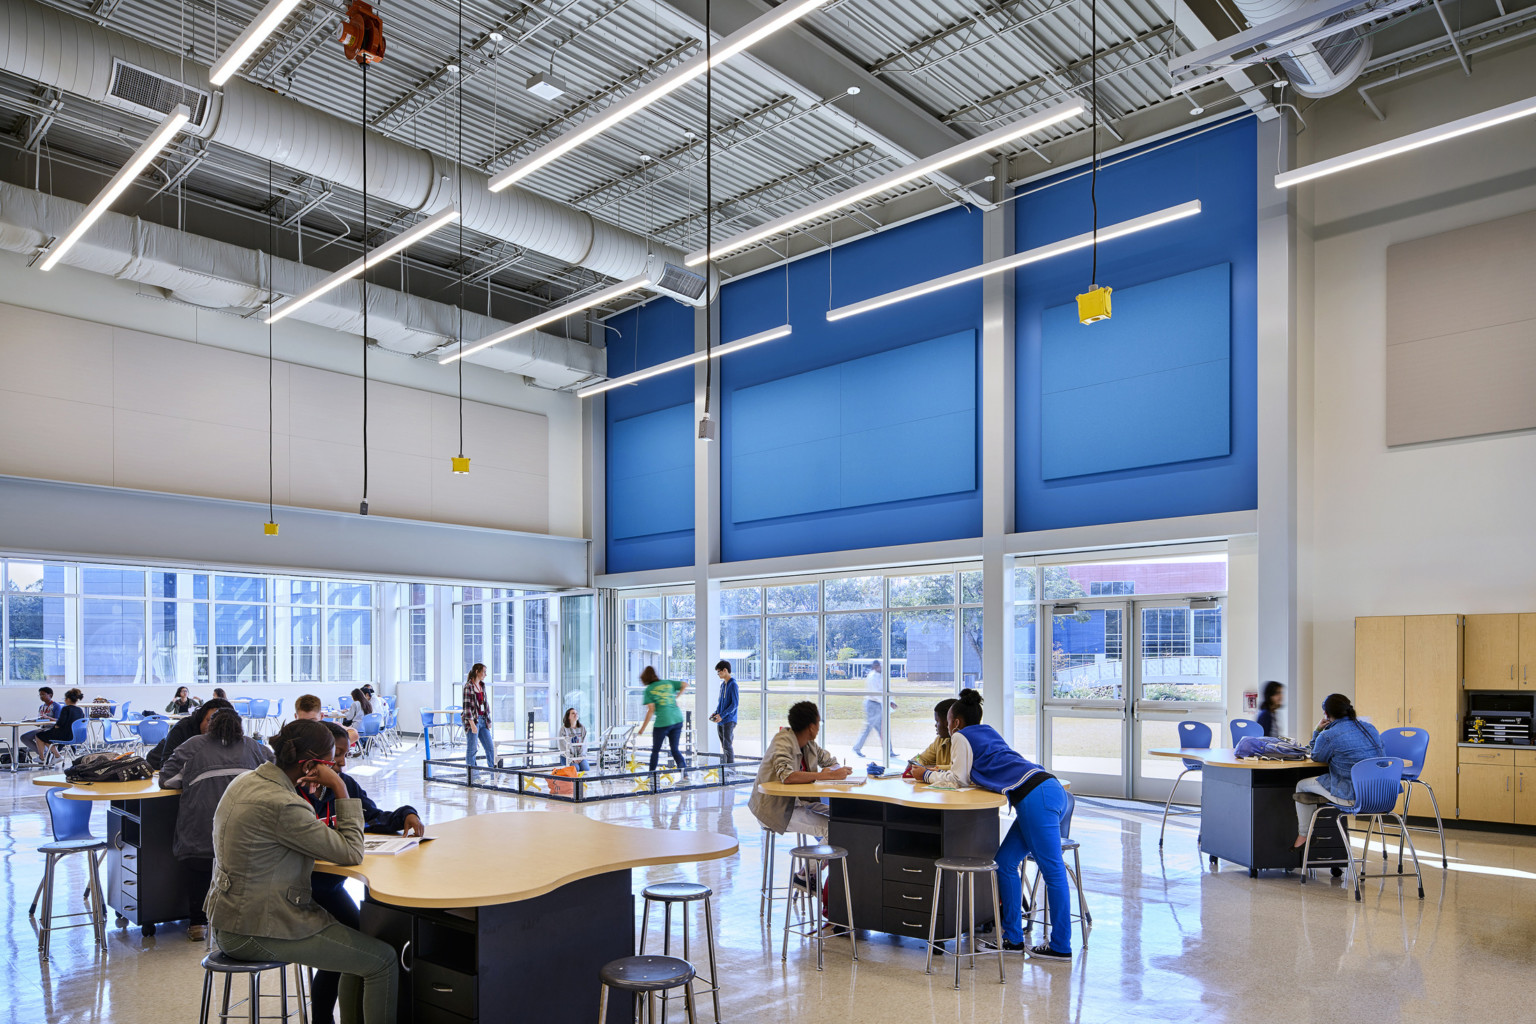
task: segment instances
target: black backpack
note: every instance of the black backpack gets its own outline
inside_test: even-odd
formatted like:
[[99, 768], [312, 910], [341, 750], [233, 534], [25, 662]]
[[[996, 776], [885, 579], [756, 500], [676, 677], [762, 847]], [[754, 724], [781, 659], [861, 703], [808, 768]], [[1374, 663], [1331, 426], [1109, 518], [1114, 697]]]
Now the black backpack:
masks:
[[106, 782], [122, 782], [148, 780], [155, 774], [146, 761], [136, 753], [113, 754], [105, 752], [86, 754], [78, 759], [64, 772], [66, 780], [73, 784], [86, 784]]

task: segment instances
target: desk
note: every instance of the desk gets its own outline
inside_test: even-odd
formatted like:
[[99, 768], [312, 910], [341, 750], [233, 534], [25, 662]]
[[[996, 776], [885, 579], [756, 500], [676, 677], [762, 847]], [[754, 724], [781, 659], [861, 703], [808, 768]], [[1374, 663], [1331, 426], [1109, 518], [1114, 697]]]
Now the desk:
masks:
[[[621, 827], [567, 812], [524, 811], [481, 814], [430, 825], [433, 840], [396, 856], [370, 855], [357, 867], [318, 863], [315, 869], [361, 879], [369, 889], [361, 913], [362, 931], [390, 942], [402, 956], [398, 1021], [426, 1024], [460, 1024], [481, 1019], [514, 1022], [588, 1021], [597, 1017], [600, 967], [635, 951], [635, 899], [630, 871], [638, 867], [726, 858], [738, 851], [736, 840], [718, 833]], [[624, 1000], [612, 1000], [607, 1024], [620, 1024], [629, 1017]]]
[[[0, 727], [9, 727], [11, 731], [11, 759], [10, 770], [12, 774], [18, 772], [20, 759], [19, 732], [22, 728], [37, 729], [49, 728], [54, 724], [53, 720], [45, 719], [34, 719], [19, 721], [0, 721]], [[36, 751], [34, 747], [30, 752], [33, 764], [38, 764]]]
[[118, 928], [130, 923], [138, 925], [146, 936], [155, 934], [157, 924], [186, 919], [189, 913], [178, 864], [172, 852], [180, 790], [160, 788], [156, 778], [130, 782], [71, 785], [61, 772], [34, 777], [34, 785], [64, 787], [63, 798], [71, 800], [107, 802], [108, 881], [105, 895], [107, 904], [116, 911]]
[[1271, 761], [1237, 758], [1232, 748], [1154, 748], [1147, 752], [1155, 756], [1196, 760], [1203, 763], [1202, 779], [1200, 851], [1210, 857], [1213, 868], [1223, 859], [1248, 867], [1250, 877], [1257, 877], [1258, 870], [1294, 870], [1300, 866], [1301, 851], [1292, 847], [1296, 834], [1294, 788], [1301, 779], [1325, 773], [1327, 765], [1312, 761]]
[[[934, 902], [934, 861], [943, 856], [994, 857], [1000, 841], [998, 810], [1007, 803], [1002, 795], [979, 789], [955, 791], [938, 790], [897, 776], [869, 780], [863, 785], [761, 783], [758, 788], [766, 795], [830, 799], [829, 843], [848, 849], [848, 872], [855, 923], [858, 928], [926, 939]], [[847, 925], [841, 871], [829, 873], [828, 905], [832, 921]], [[953, 898], [940, 900], [938, 935], [952, 935]], [[978, 926], [990, 927], [991, 913], [977, 907]]]

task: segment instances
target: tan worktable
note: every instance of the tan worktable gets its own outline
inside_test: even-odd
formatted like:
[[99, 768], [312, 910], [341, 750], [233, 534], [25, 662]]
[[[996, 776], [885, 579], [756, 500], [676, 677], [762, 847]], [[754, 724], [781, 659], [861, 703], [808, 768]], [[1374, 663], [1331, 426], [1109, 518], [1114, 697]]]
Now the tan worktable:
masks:
[[957, 790], [940, 790], [898, 775], [870, 779], [862, 785], [841, 785], [830, 783], [792, 784], [766, 782], [758, 785], [759, 792], [770, 796], [813, 799], [825, 797], [865, 800], [911, 807], [941, 810], [971, 810], [1003, 807], [1007, 801], [999, 794], [979, 789]]
[[108, 801], [148, 799], [180, 795], [181, 789], [161, 789], [157, 777], [137, 781], [117, 783], [98, 783], [83, 785], [70, 783], [61, 772], [36, 777], [32, 780], [35, 785], [65, 788], [64, 799], [90, 801]]
[[569, 812], [526, 811], [477, 814], [430, 825], [427, 831], [434, 839], [398, 855], [367, 855], [361, 865], [345, 866], [317, 863], [317, 870], [363, 879], [373, 900], [395, 906], [429, 908], [483, 907], [532, 899], [581, 879], [640, 867], [721, 859], [738, 851], [736, 840], [720, 833], [640, 828], [610, 824]]
[[[1147, 751], [1152, 756], [1197, 760], [1208, 766], [1257, 770], [1266, 770], [1296, 768], [1327, 768], [1326, 764], [1308, 759], [1287, 761], [1237, 757], [1233, 748], [1153, 748]], [[1405, 760], [1405, 765], [1411, 767], [1413, 762]]]

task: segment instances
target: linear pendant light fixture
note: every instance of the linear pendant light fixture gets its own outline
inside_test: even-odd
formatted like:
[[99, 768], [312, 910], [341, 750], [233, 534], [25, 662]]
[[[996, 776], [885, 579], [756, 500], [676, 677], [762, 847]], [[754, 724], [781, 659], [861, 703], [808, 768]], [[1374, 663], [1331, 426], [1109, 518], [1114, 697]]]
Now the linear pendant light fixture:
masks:
[[737, 235], [716, 245], [710, 253], [700, 248], [685, 257], [686, 265], [696, 266], [709, 260], [719, 258], [842, 208], [935, 172], [949, 165], [989, 151], [1025, 135], [1047, 128], [1085, 112], [1085, 105], [1079, 101], [1070, 101], [1046, 109], [1028, 117], [898, 169]]
[[792, 325], [786, 324], [724, 344], [715, 346], [707, 352], [702, 350], [578, 390], [577, 396], [584, 398], [702, 362], [707, 358], [716, 358], [760, 344], [788, 336], [792, 333]]
[[[829, 310], [826, 315], [828, 321], [835, 321], [1027, 265], [1070, 252], [1091, 247], [1095, 240], [1095, 233], [1091, 231], [970, 268]], [[1201, 213], [1201, 201], [1193, 200], [1185, 203], [1098, 229], [1097, 240], [1099, 244]]]
[[651, 278], [647, 275], [640, 275], [615, 284], [559, 306], [481, 339], [466, 349], [462, 345], [439, 359], [440, 366], [456, 361], [502, 342], [556, 322], [571, 314], [602, 304], [651, 284]]
[[298, 5], [301, 0], [271, 0], [215, 63], [210, 71], [210, 83], [215, 86], [222, 86], [239, 70], [254, 52], [283, 22]]
[[389, 241], [330, 275], [314, 287], [287, 302], [270, 315], [266, 322], [272, 323], [282, 319], [303, 306], [314, 301], [370, 268], [388, 260], [423, 238], [457, 220], [461, 214], [456, 206], [449, 206], [404, 231]]
[[1286, 188], [1331, 174], [1350, 169], [1527, 116], [1536, 115], [1536, 97], [1531, 97], [1388, 141], [1281, 173], [1275, 176], [1275, 188]]
[[179, 103], [130, 157], [89, 205], [63, 238], [55, 243], [41, 264], [41, 270], [48, 271], [56, 265], [67, 250], [73, 246], [128, 188], [189, 120], [191, 115], [189, 107]]
[[565, 155], [601, 133], [701, 76], [712, 67], [732, 58], [763, 39], [779, 31], [825, 4], [829, 0], [788, 0], [713, 45], [709, 53], [701, 54], [669, 71], [627, 96], [618, 100], [597, 115], [519, 160], [491, 178], [488, 188], [498, 192]]

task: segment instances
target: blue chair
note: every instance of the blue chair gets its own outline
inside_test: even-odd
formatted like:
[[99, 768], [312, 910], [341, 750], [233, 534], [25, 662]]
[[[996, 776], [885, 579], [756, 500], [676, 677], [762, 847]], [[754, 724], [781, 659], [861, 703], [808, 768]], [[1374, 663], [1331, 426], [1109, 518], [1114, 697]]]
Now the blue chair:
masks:
[[141, 742], [140, 737], [133, 734], [136, 723], [125, 723], [112, 719], [105, 723], [105, 731], [102, 743], [104, 748], [120, 750], [132, 747], [136, 748]]
[[243, 717], [248, 717], [250, 714], [252, 699], [248, 698], [230, 698], [229, 702], [234, 710]]
[[[1382, 823], [1383, 818], [1395, 819], [1414, 862], [1420, 900], [1424, 898], [1422, 875], [1416, 853], [1404, 819], [1396, 810], [1403, 783], [1404, 761], [1395, 757], [1374, 757], [1357, 762], [1352, 769], [1351, 778], [1355, 793], [1355, 805], [1338, 807], [1337, 826], [1348, 860], [1347, 871], [1352, 878], [1356, 902], [1362, 901], [1362, 880], [1371, 877], [1401, 877], [1401, 870], [1395, 875], [1370, 875], [1365, 872], [1372, 830], [1382, 835], [1384, 865], [1386, 856], [1386, 839]], [[1346, 815], [1368, 818], [1364, 844], [1358, 868], [1349, 842], [1349, 830], [1345, 823]], [[1302, 864], [1308, 863], [1315, 815], [1309, 825], [1302, 856]], [[1306, 884], [1308, 872], [1302, 871], [1301, 882]]]
[[274, 731], [280, 730], [283, 724], [283, 707], [286, 699], [280, 698], [276, 700], [275, 706], [268, 716], [273, 725]]
[[254, 730], [263, 729], [266, 721], [269, 716], [270, 703], [268, 699], [255, 698], [250, 700], [248, 709], [246, 713], [251, 720], [250, 728]]
[[1256, 721], [1249, 719], [1234, 719], [1228, 724], [1234, 748], [1241, 739], [1248, 736], [1257, 737], [1264, 737], [1264, 730]]
[[[52, 787], [45, 793], [55, 842], [42, 844], [38, 849], [46, 857], [44, 874], [29, 910], [29, 917], [34, 917], [39, 901], [44, 905], [43, 921], [38, 925], [40, 958], [48, 961], [51, 931], [92, 925], [98, 947], [106, 950], [104, 905], [99, 876], [100, 859], [106, 855], [106, 840], [94, 837], [90, 831], [90, 819], [94, 802], [65, 800], [62, 788]], [[91, 908], [85, 911], [53, 915], [55, 867], [58, 860], [73, 853], [86, 853], [89, 861], [89, 887], [84, 895]], [[91, 920], [65, 925], [53, 925], [55, 916], [62, 919], [86, 916]]]
[[350, 709], [352, 704], [352, 697], [343, 695], [338, 698], [338, 708], [343, 711], [346, 711]]
[[395, 710], [397, 706], [397, 697], [394, 695], [382, 695], [381, 699], [386, 703], [391, 710]]
[[358, 744], [360, 749], [365, 756], [370, 754], [375, 743], [379, 742], [385, 716], [379, 713], [373, 713], [362, 716], [354, 725], [358, 733]]
[[76, 756], [88, 751], [90, 741], [89, 736], [90, 722], [88, 718], [82, 718], [75, 721], [72, 726], [72, 739], [68, 741], [49, 741], [49, 751], [50, 757], [60, 751], [68, 749]]
[[[1404, 759], [1407, 765], [1403, 773], [1404, 804], [1402, 817], [1407, 820], [1413, 784], [1424, 786], [1431, 800], [1442, 851], [1442, 869], [1448, 868], [1443, 825], [1433, 789], [1420, 777], [1427, 758], [1430, 735], [1425, 729], [1411, 727], [1401, 727], [1383, 730], [1380, 734], [1385, 756]], [[1401, 871], [1403, 845], [1400, 840], [1398, 865]]]
[[108, 720], [126, 724], [129, 714], [130, 708], [132, 700], [122, 701], [118, 708], [118, 715]]
[[[1211, 749], [1214, 731], [1205, 723], [1190, 721], [1181, 721], [1177, 725], [1181, 748], [1192, 749]], [[1166, 801], [1159, 836], [1159, 847], [1162, 848], [1167, 819], [1173, 798], [1176, 793], [1178, 785], [1188, 773], [1203, 771], [1203, 762], [1186, 758], [1182, 760], [1184, 768], [1176, 779]]]
[[138, 730], [140, 738], [145, 745], [152, 748], [165, 739], [171, 726], [170, 720], [163, 718], [158, 717], [141, 720], [138, 725]]

